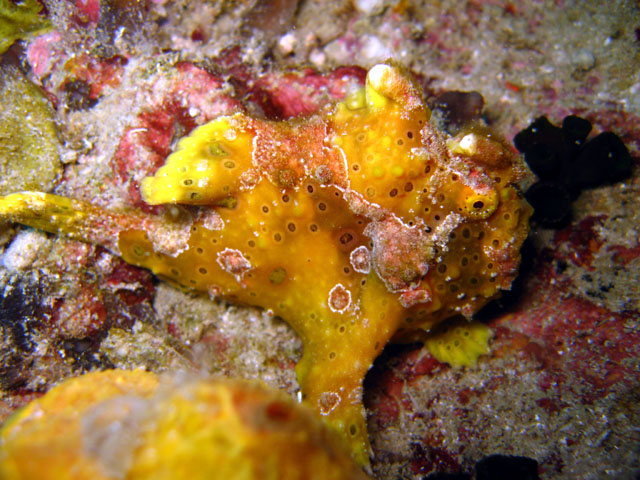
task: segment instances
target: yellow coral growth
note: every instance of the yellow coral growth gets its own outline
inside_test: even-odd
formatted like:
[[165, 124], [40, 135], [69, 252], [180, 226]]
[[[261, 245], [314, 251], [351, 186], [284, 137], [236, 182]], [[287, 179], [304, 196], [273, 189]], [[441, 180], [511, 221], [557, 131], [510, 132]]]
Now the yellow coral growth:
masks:
[[431, 354], [440, 362], [447, 363], [455, 367], [470, 366], [475, 365], [479, 356], [489, 353], [489, 341], [492, 335], [491, 329], [483, 323], [476, 321], [471, 322], [462, 319], [449, 322], [441, 326], [436, 327], [425, 343]]
[[149, 269], [182, 288], [198, 290], [236, 302], [261, 306], [286, 320], [301, 335], [305, 354], [296, 369], [305, 400], [350, 442], [354, 457], [362, 464], [368, 463], [369, 448], [362, 402], [362, 380], [373, 361], [392, 337], [401, 339], [455, 315], [470, 316], [512, 282], [519, 260], [519, 249], [527, 234], [530, 209], [514, 186], [522, 171], [503, 144], [477, 130], [447, 140], [429, 122], [430, 115], [418, 89], [400, 68], [387, 64], [375, 66], [369, 73], [365, 87], [325, 114], [283, 122], [267, 122], [239, 114], [214, 120], [180, 141], [179, 147], [155, 175], [143, 181], [142, 194], [149, 203], [181, 203], [201, 206], [185, 229], [177, 235], [174, 221], [114, 214], [75, 202], [72, 207], [85, 222], [65, 222], [56, 212], [58, 200], [43, 198], [36, 215], [28, 196], [0, 198], [0, 216], [90, 241], [106, 242], [88, 233], [105, 222], [111, 235], [111, 248], [127, 261]]
[[247, 480], [273, 478], [288, 480], [327, 479], [362, 479], [366, 477], [351, 459], [338, 438], [326, 429], [310, 410], [295, 403], [284, 394], [254, 383], [240, 381], [168, 378], [160, 379], [154, 374], [137, 370], [92, 373], [66, 381], [13, 416], [0, 431], [0, 477], [6, 480], [56, 480], [167, 479]]
[[[108, 442], [108, 438], [102, 438], [98, 429], [102, 428], [104, 436], [108, 436], [108, 426], [119, 420], [125, 420], [135, 407], [135, 399], [148, 399], [157, 387], [157, 376], [138, 370], [131, 372], [111, 371], [89, 374], [83, 377], [73, 378], [54, 388], [42, 398], [32, 402], [9, 418], [0, 432], [0, 477], [7, 480], [50, 479], [105, 480], [113, 478], [100, 464], [100, 457], [93, 457], [100, 452], [91, 450], [100, 448], [100, 440]], [[98, 402], [115, 400], [112, 405], [105, 404], [101, 409]], [[90, 431], [84, 431], [83, 418], [89, 425]], [[119, 441], [128, 442], [132, 441], [124, 435]]]

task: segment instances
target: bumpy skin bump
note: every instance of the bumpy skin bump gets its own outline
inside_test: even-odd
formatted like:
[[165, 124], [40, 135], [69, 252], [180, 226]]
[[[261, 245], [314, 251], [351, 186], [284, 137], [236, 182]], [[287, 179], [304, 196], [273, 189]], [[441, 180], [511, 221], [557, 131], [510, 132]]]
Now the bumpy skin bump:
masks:
[[308, 408], [295, 403], [284, 394], [255, 383], [216, 379], [159, 378], [154, 374], [138, 370], [96, 372], [66, 381], [15, 414], [0, 431], [0, 477], [6, 480], [55, 479], [137, 480], [192, 479], [249, 480], [271, 478], [291, 480], [366, 479], [338, 437], [327, 429]]
[[[241, 115], [222, 117], [194, 131], [167, 160], [166, 165], [143, 183], [143, 196], [149, 203], [176, 203], [215, 206], [211, 208], [200, 207], [186, 233], [175, 235], [175, 223], [150, 217], [138, 226], [121, 215], [103, 212], [110, 225], [121, 221], [121, 229], [111, 229], [118, 246], [112, 249], [130, 263], [148, 268], [182, 288], [207, 292], [236, 302], [261, 306], [286, 320], [302, 338], [305, 354], [296, 369], [305, 400], [349, 440], [355, 458], [362, 464], [368, 463], [369, 449], [362, 403], [362, 381], [367, 370], [389, 340], [413, 338], [416, 331], [427, 331], [440, 321], [459, 314], [468, 317], [510, 285], [519, 263], [519, 249], [527, 234], [530, 208], [514, 186], [523, 171], [506, 147], [481, 130], [469, 130], [447, 140], [429, 122], [430, 115], [418, 89], [400, 68], [382, 63], [370, 70], [365, 87], [323, 114], [284, 122], [270, 122]], [[85, 232], [100, 218], [92, 207], [73, 204], [78, 211], [91, 211], [84, 228], [65, 223], [46, 211], [58, 202], [47, 196], [38, 216], [32, 215], [27, 196], [0, 198], [0, 216], [93, 242]], [[183, 239], [169, 249], [161, 232], [172, 231], [169, 240]]]

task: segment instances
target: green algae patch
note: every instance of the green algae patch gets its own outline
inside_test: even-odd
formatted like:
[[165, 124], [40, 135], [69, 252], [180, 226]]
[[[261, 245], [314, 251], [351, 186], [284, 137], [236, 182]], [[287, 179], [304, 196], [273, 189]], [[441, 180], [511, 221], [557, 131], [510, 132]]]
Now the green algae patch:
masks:
[[0, 194], [4, 195], [9, 193], [26, 190], [48, 191], [52, 188], [56, 179], [61, 172], [58, 135], [54, 119], [54, 112], [49, 102], [37, 87], [28, 81], [17, 69], [9, 67], [0, 71]]
[[18, 3], [14, 3], [9, 0], [0, 0], [0, 53], [5, 52], [16, 40], [25, 39], [34, 34], [41, 33], [52, 27], [48, 19], [40, 14], [42, 7], [37, 0], [24, 0]]

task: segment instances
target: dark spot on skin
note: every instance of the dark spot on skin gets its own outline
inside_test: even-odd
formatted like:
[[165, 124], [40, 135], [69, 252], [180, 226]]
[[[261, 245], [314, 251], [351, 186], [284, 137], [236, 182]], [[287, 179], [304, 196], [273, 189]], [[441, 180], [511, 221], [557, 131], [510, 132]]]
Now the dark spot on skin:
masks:
[[353, 236], [349, 233], [345, 233], [340, 237], [340, 241], [342, 245], [346, 245], [352, 241], [353, 240]]
[[284, 282], [286, 278], [287, 274], [286, 270], [285, 269], [281, 267], [277, 267], [270, 273], [269, 277], [269, 281], [273, 284], [278, 285]]

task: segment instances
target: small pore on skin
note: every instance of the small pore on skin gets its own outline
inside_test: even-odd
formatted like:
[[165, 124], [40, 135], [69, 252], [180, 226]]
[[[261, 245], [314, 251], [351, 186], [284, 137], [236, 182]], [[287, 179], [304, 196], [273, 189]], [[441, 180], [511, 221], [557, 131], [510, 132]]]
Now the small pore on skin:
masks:
[[285, 269], [281, 267], [278, 267], [273, 270], [272, 271], [269, 276], [269, 280], [272, 284], [277, 285], [278, 285], [284, 282], [287, 276], [287, 273]]

